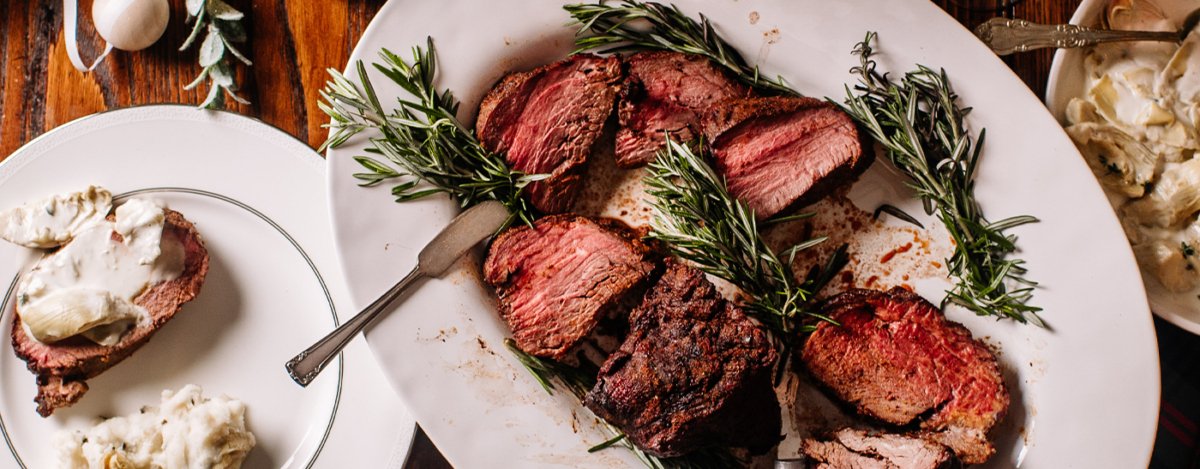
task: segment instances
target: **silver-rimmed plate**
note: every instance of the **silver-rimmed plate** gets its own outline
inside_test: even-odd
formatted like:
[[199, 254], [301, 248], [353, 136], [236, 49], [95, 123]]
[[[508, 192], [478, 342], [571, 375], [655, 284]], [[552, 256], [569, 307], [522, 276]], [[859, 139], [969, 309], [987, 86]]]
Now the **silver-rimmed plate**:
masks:
[[[286, 375], [283, 362], [337, 325], [339, 313], [352, 314], [345, 304], [345, 288], [330, 245], [329, 227], [324, 217], [323, 160], [310, 148], [269, 125], [231, 113], [202, 112], [187, 106], [146, 106], [99, 114], [65, 125], [24, 146], [0, 165], [0, 206], [15, 206], [29, 199], [97, 184], [119, 193], [118, 200], [137, 195], [159, 198], [195, 224], [210, 252], [210, 269], [200, 295], [130, 358], [88, 382], [91, 389], [77, 405], [43, 419], [34, 412], [35, 379], [12, 353], [8, 338], [0, 349], [0, 429], [10, 457], [0, 457], [0, 469], [53, 467], [49, 436], [60, 429], [83, 429], [97, 417], [130, 414], [147, 404], [158, 404], [160, 391], [198, 383], [209, 396], [225, 394], [241, 399], [247, 406], [247, 424], [259, 441], [243, 468], [345, 467], [346, 462], [376, 467], [404, 460], [414, 425], [363, 349], [348, 349], [335, 366], [306, 389], [298, 386]], [[0, 263], [0, 277], [16, 278], [16, 260]], [[12, 319], [12, 301], [5, 301], [2, 327], [8, 332]], [[18, 248], [2, 243], [0, 259], [14, 259]]]

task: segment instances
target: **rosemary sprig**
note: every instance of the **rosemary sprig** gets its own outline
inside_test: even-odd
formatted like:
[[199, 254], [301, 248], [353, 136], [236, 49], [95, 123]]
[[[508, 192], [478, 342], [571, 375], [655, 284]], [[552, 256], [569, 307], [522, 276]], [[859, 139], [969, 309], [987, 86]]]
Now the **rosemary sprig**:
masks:
[[208, 31], [200, 46], [199, 63], [203, 68], [198, 77], [183, 89], [191, 89], [198, 85], [208, 77], [210, 86], [208, 95], [199, 107], [209, 109], [220, 109], [224, 107], [226, 96], [241, 104], [250, 104], [236, 93], [239, 88], [235, 74], [230, 65], [229, 55], [249, 66], [253, 64], [232, 43], [244, 43], [247, 39], [247, 34], [240, 22], [245, 15], [221, 0], [186, 0], [187, 18], [186, 22], [193, 23], [192, 31], [179, 51], [186, 50], [199, 38], [201, 31]]
[[465, 208], [486, 200], [496, 200], [505, 204], [514, 216], [505, 226], [517, 220], [530, 225], [537, 216], [536, 210], [519, 195], [525, 186], [549, 175], [529, 175], [510, 169], [502, 156], [484, 149], [472, 130], [463, 125], [456, 117], [459, 104], [450, 90], [437, 91], [433, 86], [436, 69], [436, 51], [430, 38], [426, 50], [414, 46], [411, 65], [385, 48], [379, 53], [384, 63], [372, 65], [416, 99], [398, 99], [399, 107], [389, 113], [380, 102], [362, 61], [356, 65], [363, 92], [336, 69], [327, 70], [332, 78], [321, 92], [320, 109], [331, 117], [330, 134], [320, 151], [343, 144], [352, 136], [366, 129], [377, 129], [383, 136], [370, 138], [372, 146], [365, 151], [385, 158], [386, 162], [366, 156], [354, 157], [369, 172], [353, 174], [365, 187], [398, 178], [402, 181], [391, 189], [398, 202], [413, 200], [439, 193], [450, 194]]
[[[730, 282], [754, 298], [744, 308], [786, 344], [797, 328], [797, 320], [805, 316], [829, 321], [807, 307], [813, 296], [845, 264], [845, 246], [840, 247], [823, 268], [801, 283], [794, 280], [791, 269], [796, 253], [827, 240], [824, 236], [802, 242], [777, 254], [768, 248], [760, 235], [758, 224], [753, 213], [743, 202], [730, 196], [723, 181], [704, 160], [685, 146], [668, 137], [666, 147], [649, 167], [645, 182], [649, 187], [646, 192], [654, 198], [649, 203], [653, 209], [650, 237], [664, 242], [675, 255], [692, 262], [701, 270]], [[812, 331], [813, 325], [799, 327], [804, 331]], [[809, 215], [788, 218], [800, 219]]]
[[[602, 48], [601, 53], [632, 52], [651, 50], [661, 50], [701, 55], [730, 70], [739, 81], [767, 95], [789, 95], [797, 96], [801, 94], [786, 85], [780, 76], [773, 81], [760, 75], [759, 67], [750, 67], [737, 51], [718, 35], [708, 18], [701, 14], [699, 22], [685, 15], [675, 5], [667, 6], [654, 2], [622, 1], [620, 6], [605, 6], [602, 1], [595, 4], [576, 4], [563, 7], [574, 20], [567, 26], [580, 25], [576, 37], [576, 53], [588, 50]], [[637, 20], [644, 20], [650, 23], [650, 29], [637, 27]]]
[[[575, 396], [581, 400], [596, 383], [599, 367], [581, 356], [579, 366], [571, 366], [554, 360], [533, 356], [521, 350], [512, 339], [505, 339], [504, 345], [534, 377], [551, 396], [557, 382], [565, 387]], [[632, 444], [620, 430], [605, 422], [606, 429], [613, 437], [589, 449], [589, 453], [599, 451], [615, 446], [624, 448], [630, 451], [650, 469], [744, 469], [747, 463], [723, 448], [705, 448], [674, 458], [659, 458], [645, 453]]]
[[[1002, 233], [1006, 229], [1037, 221], [1033, 216], [1017, 216], [994, 222], [987, 222], [974, 196], [974, 176], [985, 135], [982, 130], [976, 143], [966, 131], [963, 120], [971, 108], [960, 108], [946, 73], [919, 65], [917, 70], [907, 73], [898, 83], [877, 72], [870, 44], [876, 33], [871, 32], [853, 51], [860, 57], [860, 65], [851, 71], [860, 75], [860, 84], [854, 88], [862, 94], [856, 95], [846, 86], [847, 98], [842, 109], [884, 146], [891, 161], [912, 180], [905, 185], [916, 191], [928, 215], [935, 211], [955, 242], [955, 252], [946, 265], [956, 282], [942, 303], [958, 304], [980, 315], [993, 315], [1045, 327], [1036, 313], [1040, 308], [1027, 304], [1036, 283], [1026, 279], [1022, 260], [1006, 258], [1016, 251], [1015, 236]], [[1010, 291], [1009, 282], [1017, 285]]]

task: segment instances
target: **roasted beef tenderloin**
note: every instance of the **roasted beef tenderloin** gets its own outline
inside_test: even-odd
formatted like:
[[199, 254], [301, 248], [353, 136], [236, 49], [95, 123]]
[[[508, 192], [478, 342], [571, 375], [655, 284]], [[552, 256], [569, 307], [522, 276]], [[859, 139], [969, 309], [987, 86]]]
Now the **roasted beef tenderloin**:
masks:
[[134, 302], [149, 312], [149, 317], [124, 334], [115, 346], [102, 346], [78, 336], [47, 344], [42, 343], [29, 336], [22, 325], [19, 311], [14, 319], [11, 334], [13, 346], [17, 356], [26, 362], [28, 369], [36, 375], [38, 394], [35, 399], [38, 404], [37, 411], [44, 417], [52, 414], [55, 409], [70, 406], [76, 403], [89, 388], [85, 381], [98, 375], [130, 356], [140, 348], [188, 302], [198, 294], [207, 272], [209, 256], [202, 240], [191, 222], [186, 221], [180, 213], [167, 209], [162, 237], [165, 241], [171, 239], [177, 240], [182, 244], [184, 252], [184, 270], [178, 278], [149, 286]]
[[620, 347], [602, 366], [596, 386], [585, 396], [584, 404], [597, 415], [620, 428], [637, 447], [650, 454], [662, 457], [678, 456], [703, 447], [748, 447], [753, 452], [765, 452], [781, 439], [780, 407], [771, 383], [773, 365], [776, 355], [765, 333], [756, 327], [741, 310], [722, 298], [702, 272], [675, 262], [668, 262], [665, 273], [630, 317], [630, 332]]
[[860, 174], [873, 160], [869, 152], [865, 157], [860, 135], [851, 118], [831, 103], [811, 98], [770, 97], [766, 98], [727, 99], [713, 105], [704, 113], [702, 122], [711, 155], [719, 172], [725, 176], [729, 192], [736, 198], [744, 200], [760, 220], [791, 211], [815, 202]]
[[643, 291], [658, 267], [658, 256], [640, 240], [638, 234], [619, 221], [608, 219], [593, 219], [566, 214], [538, 219], [532, 227], [520, 225], [506, 231], [494, 240], [484, 267], [485, 282], [497, 289], [499, 300], [499, 313], [507, 321], [519, 348], [535, 356], [562, 358], [591, 334], [600, 319], [629, 296]]
[[949, 447], [966, 464], [981, 464], [995, 452], [987, 434], [1005, 415], [1010, 400], [995, 355], [960, 324], [948, 321], [940, 310], [914, 293], [900, 287], [889, 291], [853, 290], [832, 297], [820, 311], [841, 325], [821, 323], [805, 342], [801, 352], [802, 361], [813, 376], [839, 399], [851, 405], [862, 414], [886, 423], [914, 428], [918, 435]]
[[814, 464], [811, 469], [961, 469], [962, 464], [952, 451], [940, 444], [917, 437], [887, 433], [869, 434], [864, 431], [849, 429], [842, 429], [825, 440], [805, 439], [802, 444], [802, 451]]
[[559, 214], [570, 209], [581, 186], [587, 159], [611, 112], [622, 75], [620, 56], [604, 58], [589, 54], [577, 54], [558, 62], [529, 72], [513, 73], [506, 76], [483, 99], [476, 124], [476, 133], [484, 148], [503, 155], [513, 169], [529, 174], [550, 174], [550, 178], [528, 185], [526, 192], [534, 207], [546, 214]]
[[664, 132], [669, 132], [674, 140], [685, 142], [698, 138], [701, 134], [699, 113], [724, 98], [744, 98], [750, 96], [751, 90], [730, 77], [728, 72], [701, 56], [674, 52], [648, 51], [635, 54], [626, 60], [627, 74], [618, 95], [618, 115], [620, 127], [617, 132], [615, 149], [617, 165], [628, 169], [641, 167], [653, 161], [665, 142]]

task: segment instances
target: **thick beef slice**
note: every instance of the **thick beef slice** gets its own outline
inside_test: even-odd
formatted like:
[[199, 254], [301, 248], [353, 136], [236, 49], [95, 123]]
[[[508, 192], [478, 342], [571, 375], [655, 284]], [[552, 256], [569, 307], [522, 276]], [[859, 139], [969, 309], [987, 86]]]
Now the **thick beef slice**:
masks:
[[830, 103], [812, 98], [771, 97], [767, 98], [728, 99], [715, 104], [703, 114], [704, 131], [709, 141], [709, 149], [719, 172], [724, 175], [731, 195], [744, 200], [760, 220], [815, 202], [854, 177], [869, 165], [871, 157], [863, 158], [863, 148], [858, 131], [849, 116]]
[[657, 256], [638, 239], [637, 234], [617, 220], [593, 219], [571, 215], [559, 215], [538, 219], [532, 228], [522, 225], [509, 229], [494, 240], [484, 267], [485, 280], [498, 290], [501, 315], [507, 322], [519, 347], [532, 355], [560, 358], [589, 336], [601, 317], [624, 298], [646, 284], [657, 266]]
[[699, 113], [722, 99], [735, 97], [742, 98], [750, 96], [750, 89], [729, 76], [727, 72], [704, 57], [674, 52], [648, 51], [637, 53], [626, 60], [627, 74], [619, 94], [618, 114], [620, 127], [616, 136], [616, 156], [618, 166], [629, 169], [644, 166], [655, 159], [656, 152], [663, 147], [665, 140], [664, 131], [670, 132], [674, 140], [687, 142], [701, 136]]
[[621, 60], [618, 56], [603, 58], [589, 54], [577, 54], [559, 62], [528, 72], [514, 73], [507, 76], [488, 93], [482, 102], [476, 125], [477, 136], [486, 150], [503, 154], [512, 168], [529, 174], [550, 173], [551, 178], [528, 185], [527, 192], [534, 207], [546, 214], [562, 213], [570, 208], [581, 185], [586, 160], [611, 111], [622, 74]]
[[960, 469], [962, 464], [949, 449], [940, 444], [917, 437], [886, 433], [874, 434], [852, 429], [843, 429], [824, 441], [815, 439], [805, 439], [802, 444], [802, 452], [816, 464], [812, 469]]
[[832, 298], [822, 308], [821, 312], [842, 325], [823, 323], [807, 338], [801, 353], [802, 360], [815, 378], [842, 400], [854, 406], [860, 413], [894, 425], [918, 424], [921, 436], [950, 447], [965, 464], [983, 463], [995, 450], [986, 435], [1005, 415], [1009, 402], [996, 357], [963, 326], [946, 320], [942, 312], [916, 294], [900, 287], [890, 291], [852, 290]]
[[72, 337], [50, 344], [38, 342], [26, 333], [17, 314], [11, 332], [13, 347], [18, 357], [27, 362], [28, 369], [36, 375], [39, 390], [37, 398], [39, 415], [50, 416], [56, 408], [71, 406], [79, 400], [88, 389], [85, 380], [95, 377], [131, 355], [150, 340], [154, 333], [175, 315], [185, 303], [193, 299], [199, 292], [208, 269], [208, 253], [195, 227], [176, 211], [166, 210], [163, 240], [178, 240], [184, 248], [184, 271], [178, 278], [152, 285], [133, 302], [147, 310], [149, 319], [140, 323], [122, 336], [119, 343], [110, 347], [102, 346], [81, 337]]
[[771, 384], [772, 368], [776, 355], [767, 338], [739, 309], [723, 299], [701, 271], [670, 261], [665, 273], [631, 316], [630, 331], [622, 345], [602, 366], [597, 384], [585, 397], [584, 404], [595, 413], [621, 429], [638, 448], [657, 456], [677, 456], [703, 447], [718, 446], [748, 447], [757, 452], [766, 451], [781, 439], [780, 407]]

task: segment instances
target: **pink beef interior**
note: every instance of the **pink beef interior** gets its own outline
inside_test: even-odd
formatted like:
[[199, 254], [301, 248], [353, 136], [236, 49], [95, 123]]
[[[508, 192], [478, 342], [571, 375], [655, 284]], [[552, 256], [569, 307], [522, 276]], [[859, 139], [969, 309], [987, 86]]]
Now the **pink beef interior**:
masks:
[[745, 200], [760, 219], [768, 218], [785, 209], [824, 177], [838, 168], [852, 162], [862, 152], [853, 124], [849, 117], [832, 106], [802, 108], [787, 114], [749, 119], [725, 132], [713, 143], [712, 150], [720, 171], [726, 176], [729, 192], [735, 197]]
[[616, 136], [616, 154], [619, 166], [630, 168], [640, 167], [654, 160], [657, 151], [662, 148], [665, 140], [664, 131], [670, 132], [674, 140], [687, 142], [695, 139], [700, 133], [700, 119], [697, 113], [725, 98], [747, 96], [750, 90], [730, 78], [704, 57], [679, 53], [654, 51], [638, 53], [628, 59], [628, 76], [622, 92], [619, 113], [621, 127]]
[[477, 125], [479, 137], [485, 148], [504, 154], [512, 168], [529, 174], [550, 173], [553, 178], [530, 185], [528, 190], [535, 207], [546, 213], [560, 213], [569, 209], [578, 185], [579, 172], [611, 111], [620, 74], [619, 60], [581, 54], [534, 71], [509, 75], [484, 100]]
[[534, 228], [518, 227], [503, 235], [494, 243], [485, 268], [486, 281], [500, 289], [501, 311], [522, 351], [541, 356], [562, 357], [591, 333], [603, 313], [637, 285], [646, 280], [655, 267], [647, 258], [644, 250], [611, 228], [584, 218], [560, 216], [540, 219]]

